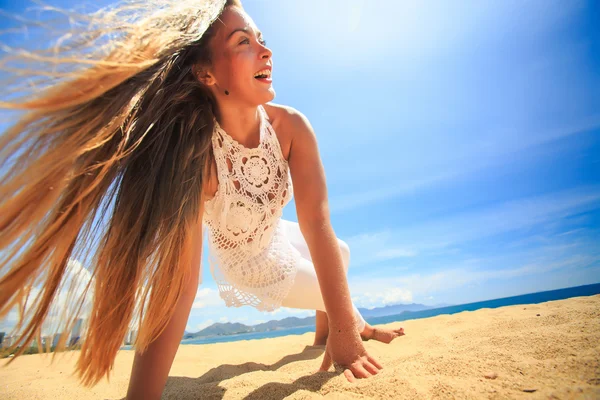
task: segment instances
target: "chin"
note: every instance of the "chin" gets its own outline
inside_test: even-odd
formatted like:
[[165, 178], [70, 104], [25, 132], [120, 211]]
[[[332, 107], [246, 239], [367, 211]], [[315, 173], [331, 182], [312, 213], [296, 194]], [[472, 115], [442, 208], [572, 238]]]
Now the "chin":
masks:
[[270, 102], [274, 100], [276, 95], [275, 90], [271, 88], [272, 89], [269, 89], [267, 93], [263, 93], [261, 96], [257, 96], [257, 100], [259, 100], [258, 104], [261, 105]]

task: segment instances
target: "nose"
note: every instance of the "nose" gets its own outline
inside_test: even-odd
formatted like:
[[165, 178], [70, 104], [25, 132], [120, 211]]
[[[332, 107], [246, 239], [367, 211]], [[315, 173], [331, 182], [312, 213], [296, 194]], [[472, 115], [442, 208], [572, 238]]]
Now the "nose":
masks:
[[272, 51], [267, 47], [263, 45], [261, 45], [262, 48], [260, 54], [260, 58], [263, 59], [270, 59], [272, 56]]

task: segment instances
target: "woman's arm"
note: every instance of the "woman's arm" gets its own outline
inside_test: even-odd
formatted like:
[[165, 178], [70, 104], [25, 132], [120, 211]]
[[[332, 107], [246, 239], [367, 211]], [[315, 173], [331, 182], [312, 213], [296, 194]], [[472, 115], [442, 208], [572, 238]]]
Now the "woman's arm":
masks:
[[345, 371], [348, 380], [352, 381], [354, 377], [367, 377], [378, 372], [377, 361], [372, 359], [365, 350], [357, 328], [342, 258], [337, 239], [330, 220], [325, 173], [320, 157], [315, 133], [307, 119], [298, 111], [288, 111], [286, 127], [292, 134], [292, 140], [289, 161], [294, 190], [296, 208], [300, 229], [307, 243], [315, 268], [329, 320], [328, 348], [323, 365], [325, 369], [329, 367], [328, 355], [336, 362], [353, 372]]
[[126, 400], [145, 400], [160, 399], [177, 350], [182, 339], [191, 308], [198, 289], [202, 244], [202, 218], [200, 217], [192, 234], [193, 254], [191, 265], [191, 277], [184, 289], [182, 296], [176, 306], [173, 316], [160, 336], [148, 346], [147, 350], [142, 355], [136, 351]]

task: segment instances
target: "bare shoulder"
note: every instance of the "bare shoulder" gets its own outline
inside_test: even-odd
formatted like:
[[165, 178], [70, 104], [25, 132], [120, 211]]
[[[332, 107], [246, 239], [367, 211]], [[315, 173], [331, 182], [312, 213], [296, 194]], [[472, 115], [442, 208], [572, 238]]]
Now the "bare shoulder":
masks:
[[314, 138], [314, 133], [308, 119], [299, 111], [292, 107], [273, 103], [265, 103], [264, 108], [269, 118], [271, 125], [275, 131], [279, 141], [284, 156], [286, 160], [290, 161], [290, 155], [292, 150], [293, 142], [307, 135]]
[[[307, 134], [314, 135], [312, 127], [307, 117], [302, 113], [293, 107], [272, 103], [265, 104], [265, 109], [270, 118], [272, 114], [273, 119], [277, 121], [277, 126], [273, 125], [276, 131], [278, 127], [288, 135], [290, 140]], [[274, 125], [275, 121], [272, 122]]]

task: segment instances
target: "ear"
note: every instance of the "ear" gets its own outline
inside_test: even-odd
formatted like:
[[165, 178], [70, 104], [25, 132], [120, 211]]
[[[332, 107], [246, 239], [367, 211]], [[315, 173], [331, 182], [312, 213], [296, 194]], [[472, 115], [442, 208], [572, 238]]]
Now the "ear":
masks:
[[212, 74], [208, 69], [203, 66], [199, 64], [195, 64], [192, 68], [192, 71], [197, 80], [207, 86], [211, 86], [215, 84], [216, 80]]

